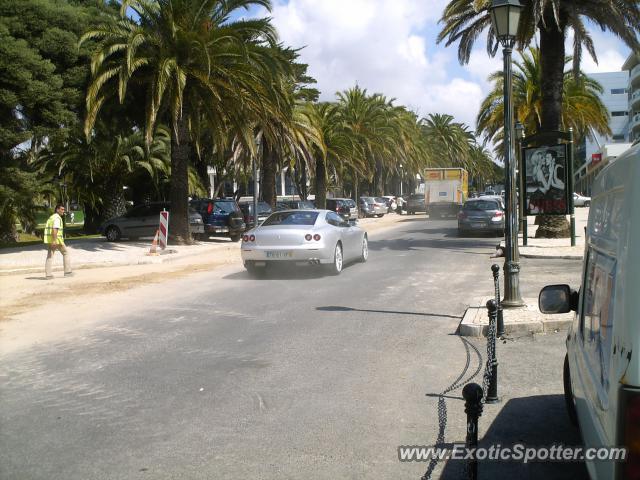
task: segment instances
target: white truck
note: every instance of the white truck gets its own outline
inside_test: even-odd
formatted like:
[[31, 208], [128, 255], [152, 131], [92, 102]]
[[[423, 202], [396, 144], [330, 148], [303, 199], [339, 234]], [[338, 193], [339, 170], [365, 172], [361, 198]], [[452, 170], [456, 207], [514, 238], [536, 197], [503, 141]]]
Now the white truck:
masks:
[[457, 215], [461, 207], [466, 200], [468, 195], [468, 175], [467, 171], [461, 168], [430, 168], [425, 170], [424, 174], [425, 186], [425, 204], [427, 213], [430, 219]]

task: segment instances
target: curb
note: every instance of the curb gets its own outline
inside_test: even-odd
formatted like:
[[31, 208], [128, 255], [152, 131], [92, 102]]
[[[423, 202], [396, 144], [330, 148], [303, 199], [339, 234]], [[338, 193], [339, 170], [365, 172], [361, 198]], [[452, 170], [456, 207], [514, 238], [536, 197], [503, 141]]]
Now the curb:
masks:
[[[524, 322], [509, 322], [505, 320], [504, 326], [505, 330], [505, 335], [524, 335], [538, 333], [549, 333], [568, 328], [573, 320], [569, 319], [546, 320], [546, 319], [533, 320]], [[481, 311], [487, 312], [485, 307], [468, 307], [458, 328], [458, 333], [460, 336], [479, 337], [486, 337], [488, 329], [488, 324], [480, 324], [473, 321]]]
[[581, 260], [584, 258], [583, 255], [554, 255], [534, 254], [520, 253], [520, 257], [524, 258], [537, 259], [555, 259], [576, 260]]

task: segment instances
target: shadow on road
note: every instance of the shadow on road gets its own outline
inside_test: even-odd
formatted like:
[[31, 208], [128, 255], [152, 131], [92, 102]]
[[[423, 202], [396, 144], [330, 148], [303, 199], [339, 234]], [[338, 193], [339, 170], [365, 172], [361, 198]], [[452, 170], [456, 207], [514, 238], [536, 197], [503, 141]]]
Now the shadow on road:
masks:
[[324, 306], [322, 307], [316, 307], [316, 310], [320, 311], [341, 312], [339, 311], [348, 312], [352, 311], [359, 312], [390, 314], [406, 315], [423, 316], [436, 317], [451, 318], [460, 320], [463, 318], [460, 316], [445, 314], [430, 313], [420, 312], [413, 312], [389, 310], [360, 309], [356, 308], [340, 306]]
[[[266, 271], [261, 272], [256, 276], [252, 276], [245, 270], [224, 276], [223, 279], [232, 280], [259, 280], [263, 281], [284, 280], [311, 280], [325, 277], [330, 278], [335, 278], [319, 265], [286, 265], [284, 261], [281, 265], [270, 265]], [[348, 272], [350, 268], [358, 265], [358, 263], [350, 263], [344, 265], [342, 275]]]
[[[561, 444], [565, 446], [581, 446], [581, 440], [577, 429], [570, 424], [565, 408], [563, 395], [541, 395], [509, 399], [504, 405], [500, 405], [501, 409], [480, 441], [478, 446], [486, 448], [499, 444], [502, 448], [509, 447], [519, 443], [529, 447], [550, 447], [555, 444]], [[478, 471], [480, 479], [501, 478], [518, 478], [554, 480], [573, 479], [588, 479], [587, 471], [583, 462], [533, 462], [525, 464], [519, 461], [487, 461], [479, 461]], [[464, 462], [449, 460], [445, 466], [440, 478], [448, 480], [464, 478]], [[456, 415], [464, 415], [464, 403], [460, 401], [452, 405]], [[481, 434], [483, 430], [485, 417], [480, 417], [479, 428]], [[495, 406], [485, 406], [485, 413]], [[463, 443], [464, 438], [454, 440]]]

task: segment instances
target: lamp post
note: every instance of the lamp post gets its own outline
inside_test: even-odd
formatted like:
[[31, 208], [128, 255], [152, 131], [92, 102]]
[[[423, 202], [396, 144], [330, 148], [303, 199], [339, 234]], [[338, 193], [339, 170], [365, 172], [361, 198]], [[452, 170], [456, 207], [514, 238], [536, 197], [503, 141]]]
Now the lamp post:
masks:
[[518, 169], [520, 173], [520, 178], [519, 189], [520, 195], [518, 204], [519, 206], [519, 214], [521, 225], [521, 229], [523, 237], [523, 246], [527, 246], [528, 242], [528, 225], [524, 205], [525, 200], [524, 169], [524, 162], [522, 156], [522, 148], [521, 143], [525, 136], [524, 127], [520, 121], [516, 121], [515, 128], [515, 132], [517, 149], [516, 158], [518, 162]]
[[260, 157], [261, 143], [262, 138], [259, 135], [256, 139], [256, 154], [253, 160], [253, 224], [253, 228], [257, 227], [258, 213], [258, 191], [259, 185], [257, 163]]
[[516, 39], [522, 6], [519, 0], [493, 0], [490, 10], [494, 32], [503, 48], [504, 70], [504, 152], [506, 172], [506, 203], [507, 213], [505, 225], [505, 241], [506, 247], [504, 269], [504, 299], [501, 304], [506, 308], [522, 306], [524, 303], [521, 297], [519, 285], [519, 255], [517, 237], [518, 232], [516, 184], [517, 180], [515, 159], [513, 153], [513, 139], [512, 135], [513, 117], [511, 93], [512, 87], [512, 65], [511, 55]]

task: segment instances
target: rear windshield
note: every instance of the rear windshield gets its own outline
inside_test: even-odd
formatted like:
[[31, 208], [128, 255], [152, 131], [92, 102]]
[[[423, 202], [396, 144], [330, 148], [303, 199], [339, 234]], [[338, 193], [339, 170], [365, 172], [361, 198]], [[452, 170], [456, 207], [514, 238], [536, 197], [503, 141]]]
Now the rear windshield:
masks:
[[356, 205], [354, 201], [352, 200], [347, 200], [346, 203], [350, 208], [356, 207]]
[[375, 197], [375, 201], [378, 203], [386, 203], [387, 199], [386, 199], [382, 197]]
[[363, 197], [361, 198], [364, 202], [369, 203], [374, 203], [374, 198], [372, 197]]
[[471, 210], [498, 210], [499, 208], [498, 203], [493, 201], [481, 200], [476, 201], [471, 201], [464, 204], [464, 209]]
[[297, 208], [308, 209], [315, 209], [315, 206], [313, 202], [309, 201], [302, 201], [300, 202], [299, 203], [299, 207]]
[[216, 201], [214, 204], [214, 213], [228, 213], [228, 214], [232, 213], [236, 211], [236, 204], [235, 202], [227, 201]]
[[287, 211], [285, 212], [278, 212], [274, 213], [266, 219], [262, 225], [264, 226], [283, 225], [303, 225], [310, 226], [315, 224], [319, 212], [301, 211]]
[[272, 211], [270, 205], [265, 202], [261, 202], [259, 203], [258, 204], [258, 214], [271, 213]]

